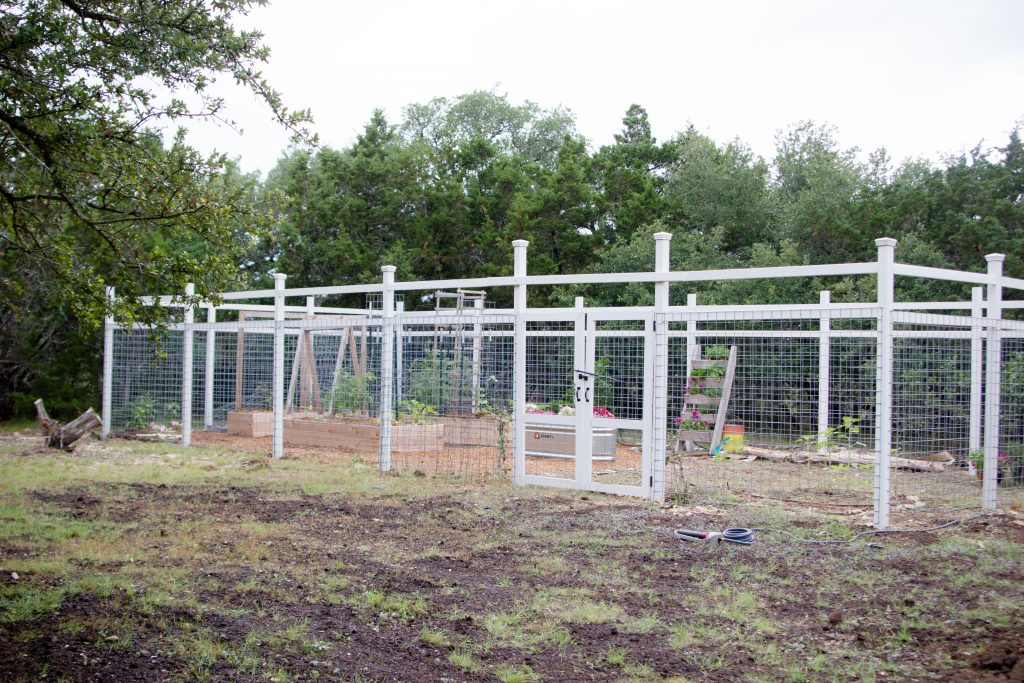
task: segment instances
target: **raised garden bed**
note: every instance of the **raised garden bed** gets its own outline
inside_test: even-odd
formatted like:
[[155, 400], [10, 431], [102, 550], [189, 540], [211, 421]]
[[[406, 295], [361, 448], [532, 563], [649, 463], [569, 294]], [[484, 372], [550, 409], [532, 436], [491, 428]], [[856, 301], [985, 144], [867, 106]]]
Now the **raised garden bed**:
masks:
[[[444, 425], [444, 440], [447, 445], [460, 446], [482, 446], [497, 447], [500, 441], [498, 419], [492, 415], [459, 415], [436, 418]], [[510, 418], [505, 425], [505, 438], [511, 448], [513, 433], [512, 423]]]
[[[286, 416], [284, 420], [284, 446], [304, 446], [327, 447], [359, 452], [376, 453], [380, 442], [380, 423], [374, 420], [354, 418], [313, 416]], [[391, 432], [391, 452], [418, 452], [440, 450], [444, 445], [444, 425], [440, 421], [429, 424], [393, 424]]]
[[262, 437], [273, 436], [273, 411], [259, 410], [228, 411], [227, 418], [227, 433], [251, 437]]

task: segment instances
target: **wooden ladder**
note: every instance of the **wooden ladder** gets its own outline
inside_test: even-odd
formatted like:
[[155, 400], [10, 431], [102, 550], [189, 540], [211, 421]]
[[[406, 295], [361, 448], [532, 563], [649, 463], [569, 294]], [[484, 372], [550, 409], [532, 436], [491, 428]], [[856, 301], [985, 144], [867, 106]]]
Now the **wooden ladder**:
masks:
[[[737, 348], [734, 344], [730, 349], [728, 359], [709, 359], [701, 357], [701, 346], [695, 346], [687, 379], [688, 390], [684, 397], [684, 419], [690, 416], [693, 411], [697, 411], [700, 419], [708, 423], [711, 407], [717, 407], [715, 415], [713, 430], [710, 430], [708, 452], [712, 454], [721, 442], [736, 369]], [[720, 377], [706, 377], [699, 379], [693, 375], [693, 370], [715, 368], [724, 368], [724, 375]], [[677, 439], [676, 450], [680, 450], [681, 441], [685, 441], [685, 452], [694, 451], [692, 440]], [[700, 391], [712, 388], [721, 388], [721, 396], [709, 396]]]

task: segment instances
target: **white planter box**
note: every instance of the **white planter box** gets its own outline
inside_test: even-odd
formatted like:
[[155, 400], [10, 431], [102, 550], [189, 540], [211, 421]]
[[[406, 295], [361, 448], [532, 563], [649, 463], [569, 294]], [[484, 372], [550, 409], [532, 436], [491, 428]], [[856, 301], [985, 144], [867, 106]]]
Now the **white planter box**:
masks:
[[[575, 427], [570, 425], [548, 425], [532, 424], [528, 422], [525, 426], [526, 434], [526, 456], [568, 458], [575, 458]], [[604, 427], [591, 429], [593, 437], [592, 456], [594, 460], [611, 460], [615, 458], [617, 442], [617, 429]]]

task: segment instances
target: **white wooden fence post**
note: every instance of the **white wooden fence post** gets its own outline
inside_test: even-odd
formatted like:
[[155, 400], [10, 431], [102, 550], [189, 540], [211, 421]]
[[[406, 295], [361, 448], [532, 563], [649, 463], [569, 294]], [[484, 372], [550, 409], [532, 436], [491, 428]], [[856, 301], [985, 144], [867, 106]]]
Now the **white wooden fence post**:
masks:
[[[104, 318], [104, 352], [103, 363], [102, 416], [101, 437], [105, 439], [110, 435], [112, 423], [112, 395], [113, 361], [114, 317], [109, 312]], [[112, 306], [115, 298], [115, 288], [108, 286], [106, 292], [108, 306]]]
[[[984, 345], [984, 291], [982, 287], [972, 287], [971, 330], [970, 393], [970, 411], [968, 449], [969, 453], [976, 452], [982, 448], [982, 424]], [[970, 463], [970, 475], [975, 475], [975, 467], [973, 459]]]
[[1002, 357], [1000, 321], [1002, 317], [1002, 288], [1001, 281], [1005, 254], [994, 253], [986, 256], [990, 281], [987, 287], [987, 326], [985, 399], [984, 420], [984, 465], [982, 495], [982, 507], [987, 510], [994, 510], [997, 504], [998, 464]]
[[402, 316], [406, 310], [406, 302], [402, 301], [396, 301], [394, 305], [395, 309], [394, 330], [394, 399], [395, 405], [400, 405], [403, 399], [401, 383], [402, 377], [402, 366], [406, 352], [406, 342], [404, 342], [404, 326], [402, 323]]
[[[655, 294], [655, 340], [653, 421], [654, 419], [652, 464], [650, 496], [653, 500], [663, 501], [665, 496], [666, 478], [668, 404], [668, 323], [666, 314], [669, 304], [670, 285], [668, 281], [656, 281], [654, 286]], [[655, 273], [666, 273], [670, 272], [670, 243], [673, 235], [664, 231], [653, 234], [655, 241]]]
[[[299, 333], [309, 347], [306, 349], [307, 357], [312, 360], [304, 378], [300, 376], [300, 405], [304, 393], [309, 405], [319, 408], [322, 404], [320, 395], [314, 395], [314, 390], [320, 387], [316, 377], [317, 372], [315, 346], [315, 334], [314, 329], [310, 328]], [[306, 296], [306, 304], [305, 317], [309, 320], [315, 319], [316, 311], [315, 296]]]
[[[689, 386], [691, 378], [693, 375], [693, 362], [697, 353], [698, 348], [697, 341], [698, 323], [695, 317], [696, 309], [698, 301], [696, 293], [688, 293], [687, 298], [687, 307], [689, 316], [686, 323], [686, 332], [685, 360], [686, 376], [684, 380], [684, 389]], [[687, 452], [691, 451], [694, 447], [692, 442], [684, 441], [684, 447]], [[667, 345], [668, 341], [666, 338], [665, 342], [667, 351]], [[667, 372], [667, 361], [665, 371]]]
[[[525, 314], [527, 306], [527, 285], [518, 283], [514, 288], [515, 339], [514, 358], [514, 398], [513, 403], [514, 455], [513, 482], [521, 486], [525, 480], [525, 436], [524, 429], [526, 394], [526, 325]], [[527, 249], [529, 244], [528, 240], [516, 240], [512, 242], [514, 253], [514, 277], [525, 277], [527, 273]]]
[[476, 320], [473, 326], [472, 361], [472, 388], [473, 392], [471, 402], [474, 415], [479, 409], [479, 403], [481, 396], [481, 369], [482, 331], [483, 299], [475, 299], [474, 305]]
[[394, 367], [394, 277], [397, 267], [390, 265], [381, 266], [383, 280], [382, 305], [381, 389], [379, 417], [380, 417], [379, 469], [386, 472], [391, 470], [391, 457]]
[[[191, 304], [186, 302], [184, 313], [182, 367], [181, 426], [182, 436], [181, 442], [183, 447], [190, 447], [192, 426], [193, 369], [193, 339], [194, 309]], [[185, 290], [186, 297], [192, 297], [194, 293], [194, 283], [187, 283]]]
[[819, 293], [819, 303], [822, 308], [819, 319], [819, 333], [818, 392], [818, 410], [817, 429], [819, 448], [819, 454], [823, 455], [827, 454], [826, 435], [829, 426], [830, 381], [830, 291], [826, 290]]
[[215, 354], [216, 350], [215, 339], [215, 332], [212, 325], [216, 322], [216, 308], [211, 303], [207, 308], [207, 317], [208, 329], [206, 335], [206, 341], [204, 399], [204, 429], [211, 429], [214, 425], [214, 390]]
[[[698, 322], [692, 317], [687, 320], [687, 329], [685, 357], [687, 375], [685, 384], [689, 384], [689, 380], [692, 375], [692, 365], [694, 350], [697, 343]], [[687, 298], [687, 308], [691, 314], [695, 312], [697, 304], [697, 293], [688, 293]]]
[[400, 405], [403, 400], [403, 375], [404, 338], [402, 316], [404, 313], [404, 301], [397, 301], [395, 305], [396, 306], [395, 335], [395, 371], [396, 375], [395, 388], [395, 401], [396, 405]]
[[892, 439], [893, 365], [893, 320], [895, 248], [898, 240], [891, 238], [880, 238], [875, 241], [878, 254], [877, 299], [880, 310], [878, 328], [876, 386], [876, 454], [875, 477], [874, 525], [878, 529], [886, 529], [889, 525], [891, 472], [890, 467]]
[[274, 277], [274, 339], [273, 362], [273, 424], [272, 457], [279, 460], [283, 455], [284, 380], [285, 336], [285, 282], [288, 275], [278, 272]]

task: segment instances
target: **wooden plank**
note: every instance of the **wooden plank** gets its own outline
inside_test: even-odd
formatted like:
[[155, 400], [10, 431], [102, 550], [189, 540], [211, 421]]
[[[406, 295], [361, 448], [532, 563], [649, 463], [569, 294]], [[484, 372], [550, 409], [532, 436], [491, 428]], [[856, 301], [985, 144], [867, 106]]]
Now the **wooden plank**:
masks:
[[304, 350], [304, 367], [308, 381], [303, 381], [303, 385], [306, 390], [306, 401], [305, 405], [311, 405], [318, 410], [322, 410], [322, 406], [313, 345], [313, 338], [312, 331], [307, 331], [306, 336], [306, 342]]
[[725, 421], [728, 404], [730, 399], [732, 386], [735, 375], [737, 348], [734, 344], [731, 349], [722, 389], [722, 398], [719, 404], [717, 416], [715, 423], [713, 438], [710, 447], [711, 453], [720, 444]]
[[360, 342], [361, 352], [359, 360], [359, 364], [360, 370], [358, 374], [365, 374], [367, 367], [367, 349], [368, 343], [367, 336], [368, 336], [366, 323], [362, 323], [360, 331]]
[[717, 397], [700, 394], [687, 394], [684, 398], [684, 403], [688, 405], [698, 406], [703, 405], [716, 405], [720, 403], [722, 397]]
[[301, 355], [303, 343], [303, 336], [299, 334], [298, 338], [296, 351], [293, 357], [292, 371], [290, 377], [285, 406], [286, 412], [294, 408], [293, 402], [295, 391], [295, 387], [298, 377], [299, 367], [301, 363]]

